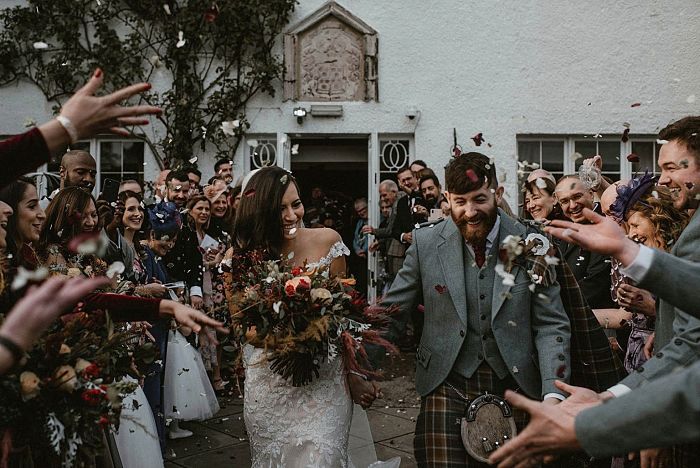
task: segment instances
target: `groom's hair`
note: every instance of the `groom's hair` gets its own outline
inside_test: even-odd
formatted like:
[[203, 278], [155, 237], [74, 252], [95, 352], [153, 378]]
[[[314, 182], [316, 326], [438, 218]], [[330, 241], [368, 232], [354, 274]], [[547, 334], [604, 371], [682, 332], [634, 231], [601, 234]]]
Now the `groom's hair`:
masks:
[[468, 152], [452, 158], [450, 162], [445, 168], [446, 191], [457, 194], [465, 194], [472, 191], [480, 189], [485, 184], [490, 188], [495, 189], [498, 185], [496, 174], [495, 164], [486, 156], [477, 152]]

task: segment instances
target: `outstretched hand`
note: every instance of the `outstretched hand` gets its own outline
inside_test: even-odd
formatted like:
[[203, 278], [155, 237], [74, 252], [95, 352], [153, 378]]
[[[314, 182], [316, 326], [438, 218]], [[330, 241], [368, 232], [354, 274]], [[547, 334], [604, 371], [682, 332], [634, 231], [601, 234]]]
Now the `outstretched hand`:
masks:
[[563, 403], [558, 405], [550, 405], [533, 400], [511, 391], [507, 391], [504, 397], [515, 407], [530, 413], [530, 422], [523, 431], [512, 440], [496, 451], [489, 458], [489, 464], [498, 464], [499, 468], [522, 466], [530, 466], [535, 462], [541, 462], [545, 456], [580, 449], [580, 445], [576, 437], [574, 426], [574, 417], [562, 408]]
[[113, 133], [127, 137], [130, 133], [122, 127], [136, 125], [144, 125], [149, 123], [148, 119], [143, 118], [144, 115], [152, 115], [161, 113], [161, 108], [146, 105], [128, 106], [123, 106], [119, 103], [152, 88], [149, 83], [140, 83], [125, 87], [105, 96], [97, 96], [93, 95], [103, 86], [104, 75], [101, 69], [97, 69], [88, 82], [80, 89], [63, 105], [60, 114], [70, 119], [78, 134], [78, 138], [87, 138], [100, 133]]
[[160, 304], [160, 310], [161, 314], [170, 315], [181, 325], [191, 328], [195, 333], [199, 333], [203, 326], [209, 326], [224, 334], [228, 334], [229, 330], [220, 322], [213, 319], [202, 312], [194, 309], [184, 304], [170, 300], [163, 300]]
[[9, 337], [24, 350], [28, 349], [47, 327], [63, 313], [71, 309], [82, 298], [95, 289], [108, 284], [110, 280], [106, 277], [86, 278], [81, 277], [69, 278], [62, 276], [50, 277], [40, 285], [30, 287], [24, 296], [13, 308], [8, 314], [5, 321], [0, 329], [0, 333]]
[[582, 224], [559, 220], [552, 220], [545, 228], [545, 232], [567, 242], [577, 244], [585, 249], [604, 255], [612, 255], [625, 265], [629, 265], [634, 259], [639, 249], [639, 245], [627, 238], [623, 229], [611, 218], [602, 216], [587, 208], [583, 208], [583, 216], [592, 224]]

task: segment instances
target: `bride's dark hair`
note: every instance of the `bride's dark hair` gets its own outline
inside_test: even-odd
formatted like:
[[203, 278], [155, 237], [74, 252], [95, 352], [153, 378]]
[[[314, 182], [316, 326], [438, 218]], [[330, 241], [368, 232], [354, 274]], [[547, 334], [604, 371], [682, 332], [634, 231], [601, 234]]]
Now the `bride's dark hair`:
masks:
[[263, 168], [253, 175], [244, 188], [233, 226], [233, 238], [240, 249], [266, 249], [274, 258], [280, 254], [283, 240], [283, 226], [281, 216], [281, 201], [289, 185], [294, 184], [299, 192], [296, 180], [289, 171], [275, 166]]

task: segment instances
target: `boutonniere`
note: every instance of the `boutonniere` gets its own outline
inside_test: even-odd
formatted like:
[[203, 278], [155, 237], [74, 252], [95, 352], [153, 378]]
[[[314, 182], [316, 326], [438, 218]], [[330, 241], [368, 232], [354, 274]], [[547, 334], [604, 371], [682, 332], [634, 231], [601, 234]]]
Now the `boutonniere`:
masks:
[[515, 275], [511, 272], [516, 265], [525, 268], [530, 276], [533, 283], [540, 284], [543, 276], [541, 269], [529, 268], [527, 267], [533, 263], [538, 264], [548, 265], [548, 262], [540, 262], [537, 257], [545, 258], [550, 249], [551, 244], [548, 238], [542, 234], [536, 233], [531, 233], [524, 239], [519, 236], [510, 235], [505, 238], [499, 249], [499, 259], [501, 264], [496, 268], [496, 272], [503, 278], [503, 283], [510, 286], [514, 285]]

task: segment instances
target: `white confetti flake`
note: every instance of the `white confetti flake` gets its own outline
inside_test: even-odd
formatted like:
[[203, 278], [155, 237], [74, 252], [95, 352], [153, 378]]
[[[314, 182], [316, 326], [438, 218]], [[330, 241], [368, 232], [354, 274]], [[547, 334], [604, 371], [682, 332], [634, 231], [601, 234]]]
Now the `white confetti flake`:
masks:
[[656, 142], [657, 144], [662, 145], [667, 144], [668, 142], [668, 140], [661, 139], [657, 139]]
[[542, 178], [540, 178], [538, 177], [535, 182], [536, 182], [536, 186], [541, 189], [546, 189], [547, 187], [546, 181]]
[[166, 14], [171, 15], [171, 11], [169, 5], [165, 4], [164, 3], [163, 7], [166, 13]]
[[519, 370], [517, 366], [513, 366], [512, 369], [512, 373], [516, 374], [519, 373]]
[[534, 293], [536, 288], [536, 284], [532, 283], [528, 286], [528, 287], [530, 291]]
[[106, 273], [104, 274], [109, 278], [114, 278], [115, 275], [119, 275], [123, 273], [125, 270], [125, 264], [120, 261], [114, 261], [108, 268]]
[[48, 48], [49, 46], [48, 44], [42, 41], [38, 41], [33, 43], [33, 48], [37, 50], [43, 50]]
[[557, 257], [555, 257], [547, 255], [546, 257], [545, 255], [545, 261], [547, 265], [555, 265], [553, 266], [559, 265], [560, 261]]
[[507, 322], [509, 326], [516, 327], [517, 327], [517, 323], [514, 321], [511, 320]]
[[184, 38], [184, 33], [183, 31], [179, 31], [178, 34], [178, 41], [176, 44], [176, 48], [180, 48], [184, 46], [186, 44], [186, 40]]
[[299, 151], [299, 144], [293, 144], [291, 148], [291, 154], [293, 155], [297, 155]]
[[37, 282], [43, 281], [48, 276], [49, 272], [46, 267], [41, 267], [34, 270], [28, 270], [21, 266], [19, 266], [16, 274], [11, 285], [11, 290], [16, 290], [20, 289], [25, 286], [28, 282], [32, 281]]
[[239, 121], [223, 121], [221, 124], [221, 128], [224, 134], [230, 136], [235, 136], [235, 130], [238, 126], [233, 124]]
[[275, 313], [279, 315], [280, 311], [280, 308], [283, 303], [281, 302], [283, 301], [279, 301], [273, 304], [273, 309], [275, 312]]
[[189, 162], [191, 164], [195, 164], [197, 162], [198, 158], [199, 157], [195, 156], [191, 158], [190, 157]]
[[258, 141], [255, 139], [249, 139], [248, 141], [247, 139], [247, 144], [252, 148], [256, 148], [258, 145]]

